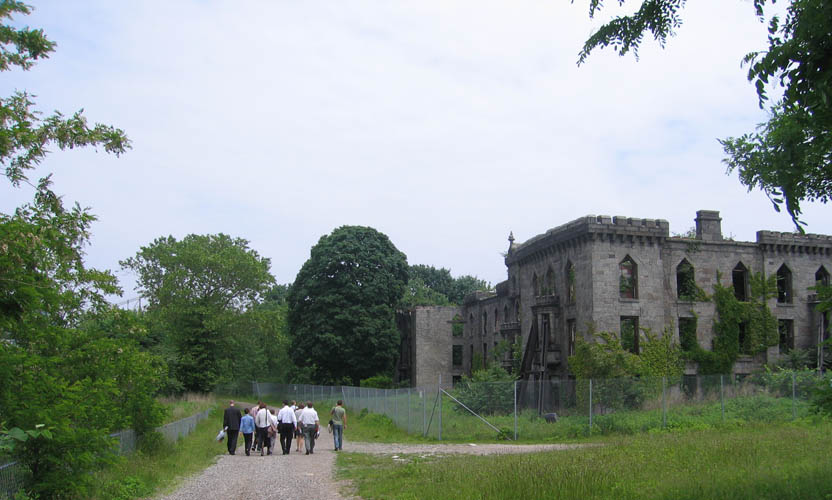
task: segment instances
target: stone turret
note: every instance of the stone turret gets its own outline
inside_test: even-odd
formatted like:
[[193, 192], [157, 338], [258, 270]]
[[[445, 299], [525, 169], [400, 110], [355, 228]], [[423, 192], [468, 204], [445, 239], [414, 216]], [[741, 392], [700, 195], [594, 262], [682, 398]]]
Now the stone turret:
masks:
[[696, 212], [697, 216], [695, 220], [696, 228], [696, 239], [707, 241], [722, 241], [723, 239], [721, 228], [721, 219], [719, 215], [719, 211], [705, 210], [700, 210]]

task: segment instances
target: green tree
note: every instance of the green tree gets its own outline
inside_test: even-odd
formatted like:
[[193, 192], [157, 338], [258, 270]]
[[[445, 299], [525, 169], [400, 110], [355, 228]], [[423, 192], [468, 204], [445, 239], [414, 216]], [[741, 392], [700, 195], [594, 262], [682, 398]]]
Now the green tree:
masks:
[[387, 236], [372, 228], [359, 226], [343, 226], [324, 236], [311, 248], [311, 255], [299, 272], [289, 294], [289, 311], [288, 322], [291, 341], [291, 356], [298, 366], [315, 366], [314, 380], [319, 383], [354, 383], [375, 375], [387, 375], [392, 371], [398, 352], [400, 340], [395, 324], [394, 309], [401, 299], [408, 279], [407, 257], [395, 247]]
[[450, 302], [446, 296], [427, 286], [421, 278], [417, 277], [412, 277], [408, 282], [403, 296], [399, 305], [400, 308], [406, 309], [418, 306], [441, 306], [450, 305]]
[[[153, 398], [161, 371], [161, 360], [141, 351], [131, 338], [114, 338], [81, 326], [90, 316], [110, 310], [103, 296], [120, 292], [113, 274], [85, 267], [83, 257], [94, 216], [77, 205], [67, 209], [52, 189], [49, 175], [36, 182], [33, 201], [17, 208], [12, 214], [0, 214], [0, 421], [12, 429], [6, 435], [15, 439], [14, 454], [29, 472], [25, 490], [42, 498], [77, 498], [85, 492], [93, 478], [92, 470], [112, 458], [110, 432], [123, 428], [147, 429], [157, 424], [161, 411]], [[122, 131], [106, 125], [89, 126], [80, 111], [68, 118], [57, 112], [44, 118], [27, 92], [18, 92], [7, 98], [0, 98], [0, 162], [12, 187], [30, 183], [27, 173], [45, 160], [50, 148], [68, 149], [92, 145], [118, 155], [130, 146]], [[0, 3], [0, 71], [27, 70], [54, 50], [55, 45], [40, 30], [13, 27], [11, 20], [15, 14], [29, 14], [32, 8], [20, 2], [5, 0]]]
[[179, 240], [171, 236], [158, 238], [148, 246], [142, 247], [136, 255], [121, 262], [122, 267], [137, 274], [137, 289], [148, 302], [147, 312], [152, 318], [152, 328], [157, 332], [154, 336], [160, 340], [160, 352], [166, 354], [174, 377], [184, 390], [206, 392], [218, 383], [230, 381], [249, 361], [238, 356], [234, 348], [249, 340], [255, 343], [280, 342], [278, 331], [260, 329], [267, 322], [263, 313], [240, 316], [253, 307], [274, 284], [274, 278], [269, 272], [270, 261], [249, 248], [246, 240], [225, 235], [191, 235]]
[[[490, 288], [488, 283], [473, 276], [464, 275], [454, 279], [449, 270], [444, 268], [436, 269], [434, 266], [420, 265], [410, 266], [409, 272], [410, 278], [414, 283], [408, 287], [415, 289], [422, 286], [445, 297], [452, 304], [462, 304], [465, 296], [475, 291], [486, 290]], [[441, 297], [425, 292], [425, 295], [441, 301]], [[447, 305], [443, 302], [438, 302], [434, 304], [415, 304], [418, 305]]]
[[[751, 189], [760, 189], [768, 196], [777, 212], [784, 206], [798, 229], [802, 231], [800, 203], [805, 200], [827, 202], [832, 194], [832, 111], [832, 37], [829, 32], [832, 15], [832, 0], [790, 0], [785, 20], [776, 15], [766, 15], [765, 7], [776, 0], [753, 0], [756, 16], [763, 22], [768, 22], [768, 50], [750, 52], [743, 60], [749, 67], [747, 78], [755, 84], [761, 108], [768, 102], [768, 87], [775, 86], [782, 90], [782, 97], [770, 104], [768, 122], [760, 124], [756, 132], [721, 140], [725, 153], [729, 173], [736, 169], [741, 183]], [[662, 46], [681, 24], [681, 11], [685, 0], [642, 0], [639, 9], [631, 15], [614, 18], [589, 37], [579, 55], [579, 64], [585, 61], [594, 49], [612, 45], [621, 56], [633, 50], [636, 55], [645, 33], [649, 31]], [[602, 9], [602, 0], [590, 0], [590, 18]]]

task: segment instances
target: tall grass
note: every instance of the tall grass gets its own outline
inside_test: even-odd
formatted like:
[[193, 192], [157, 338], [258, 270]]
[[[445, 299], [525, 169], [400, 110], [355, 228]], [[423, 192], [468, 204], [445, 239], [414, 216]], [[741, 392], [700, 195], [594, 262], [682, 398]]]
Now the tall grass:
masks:
[[[646, 410], [629, 410], [593, 416], [591, 433], [588, 415], [574, 414], [561, 416], [556, 423], [549, 423], [534, 410], [525, 410], [517, 416], [518, 442], [557, 442], [581, 440], [594, 436], [628, 435], [665, 430], [721, 429], [732, 428], [754, 422], [769, 423], [786, 422], [809, 415], [809, 403], [761, 394], [726, 398], [724, 408], [719, 400], [692, 401], [670, 407], [664, 420], [660, 404]], [[385, 414], [371, 413], [367, 418], [351, 420], [348, 431], [355, 440], [391, 442], [424, 441], [423, 434], [427, 429], [427, 438], [434, 440], [439, 437], [440, 405], [434, 394], [408, 400], [407, 395], [392, 396], [385, 401], [370, 401], [371, 410]], [[447, 397], [443, 397], [441, 404], [442, 440], [452, 442], [514, 440], [515, 415], [485, 415], [486, 420], [502, 432], [495, 430], [457, 405]], [[348, 401], [348, 414], [359, 415], [355, 410]]]
[[351, 480], [363, 499], [494, 499], [517, 498], [530, 499], [699, 499], [791, 499], [828, 498], [832, 493], [832, 456], [827, 449], [832, 440], [832, 423], [825, 421], [818, 424], [788, 425], [757, 424], [726, 431], [711, 430], [618, 437], [601, 447], [523, 455], [426, 457], [415, 456], [391, 457], [347, 453], [337, 456], [340, 477]]
[[166, 416], [163, 424], [171, 423], [201, 412], [207, 409], [214, 407], [218, 404], [218, 399], [213, 394], [193, 393], [187, 393], [181, 396], [159, 398], [159, 402], [167, 409]]
[[180, 480], [204, 469], [214, 463], [217, 457], [227, 451], [225, 442], [214, 441], [216, 434], [222, 423], [222, 415], [219, 407], [214, 404], [215, 409], [212, 416], [200, 422], [192, 434], [179, 439], [177, 443], [169, 443], [161, 439], [146, 451], [139, 451], [120, 458], [116, 464], [102, 471], [97, 474], [96, 489], [90, 497], [97, 500], [120, 500], [149, 496], [178, 484]]

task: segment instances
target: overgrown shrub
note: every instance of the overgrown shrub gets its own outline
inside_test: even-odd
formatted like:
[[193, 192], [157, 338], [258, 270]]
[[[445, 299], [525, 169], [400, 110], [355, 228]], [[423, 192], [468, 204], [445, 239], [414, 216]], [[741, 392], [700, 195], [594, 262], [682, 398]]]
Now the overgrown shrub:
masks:
[[[453, 395], [466, 406], [476, 413], [489, 415], [511, 413], [514, 408], [514, 378], [494, 362], [488, 368], [474, 372], [471, 377], [463, 376], [461, 381], [455, 387]], [[455, 404], [454, 410], [461, 413], [468, 413], [465, 409]]]
[[828, 373], [818, 381], [811, 397], [811, 403], [813, 410], [817, 413], [829, 416], [832, 416], [832, 374]]
[[796, 397], [803, 399], [808, 399], [818, 382], [818, 377], [817, 372], [810, 370], [798, 370], [778, 368], [773, 369], [766, 365], [764, 371], [753, 376], [751, 381], [763, 386], [773, 395], [784, 397], [791, 397], [794, 383], [794, 392]]
[[385, 389], [389, 389], [394, 388], [393, 378], [387, 375], [376, 375], [365, 379], [360, 380], [360, 387], [373, 388]]

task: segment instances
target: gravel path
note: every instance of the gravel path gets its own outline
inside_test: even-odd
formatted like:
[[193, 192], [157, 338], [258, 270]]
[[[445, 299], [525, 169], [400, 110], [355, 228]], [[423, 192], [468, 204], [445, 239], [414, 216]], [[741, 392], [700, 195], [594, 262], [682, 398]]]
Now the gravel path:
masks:
[[573, 449], [588, 446], [579, 444], [551, 444], [529, 445], [495, 444], [400, 444], [345, 442], [346, 451], [375, 454], [409, 454], [432, 455], [461, 454], [486, 455], [499, 454], [514, 454]]
[[[262, 457], [258, 454], [246, 457], [241, 446], [235, 456], [225, 455], [219, 457], [217, 463], [196, 476], [189, 479], [175, 492], [160, 499], [163, 500], [244, 500], [311, 500], [340, 500], [345, 498], [338, 491], [348, 491], [347, 484], [335, 481], [333, 477], [335, 454], [331, 447], [331, 435], [323, 433], [317, 443], [315, 453], [309, 456], [294, 451], [296, 445], [293, 440], [291, 456], [275, 455]], [[574, 449], [583, 445], [550, 444], [546, 445], [475, 444], [396, 444], [352, 442], [344, 440], [345, 452], [355, 452], [386, 455], [415, 454], [423, 455], [472, 454], [478, 455], [520, 453]]]
[[231, 456], [227, 454], [219, 457], [217, 462], [197, 476], [190, 478], [175, 492], [161, 498], [165, 500], [238, 500], [279, 500], [302, 499], [339, 500], [345, 497], [338, 495], [338, 486], [333, 478], [333, 469], [335, 452], [326, 446], [331, 444], [324, 433], [316, 445], [315, 454], [307, 455], [293, 451], [296, 446], [293, 440], [291, 455], [281, 455], [278, 447], [278, 454], [263, 456], [253, 452], [251, 456], [245, 456], [243, 448], [238, 448], [236, 455]]

